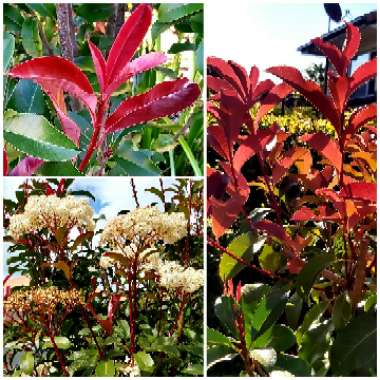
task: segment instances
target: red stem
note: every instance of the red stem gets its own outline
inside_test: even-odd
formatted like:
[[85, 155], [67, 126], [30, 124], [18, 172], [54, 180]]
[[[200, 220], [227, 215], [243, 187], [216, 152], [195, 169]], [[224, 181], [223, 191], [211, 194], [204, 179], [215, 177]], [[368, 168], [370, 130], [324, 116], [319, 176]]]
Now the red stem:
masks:
[[233, 253], [229, 251], [216, 242], [208, 238], [207, 244], [221, 251], [234, 259], [241, 264], [246, 266], [256, 271], [262, 275], [266, 276], [267, 277], [274, 278], [278, 277], [276, 275], [268, 271], [259, 268], [253, 264], [250, 263], [237, 256]]
[[58, 347], [56, 344], [54, 337], [51, 332], [49, 328], [48, 330], [48, 334], [54, 349], [56, 355], [59, 361], [61, 369], [65, 376], [69, 376], [69, 374], [65, 366], [64, 360], [61, 353], [60, 352]]
[[107, 106], [107, 102], [102, 100], [101, 99], [98, 109], [96, 113], [96, 119], [94, 127], [94, 130], [88, 147], [85, 155], [79, 167], [79, 171], [83, 172], [87, 166], [90, 159], [97, 145], [100, 132], [102, 128], [105, 114], [105, 110]]

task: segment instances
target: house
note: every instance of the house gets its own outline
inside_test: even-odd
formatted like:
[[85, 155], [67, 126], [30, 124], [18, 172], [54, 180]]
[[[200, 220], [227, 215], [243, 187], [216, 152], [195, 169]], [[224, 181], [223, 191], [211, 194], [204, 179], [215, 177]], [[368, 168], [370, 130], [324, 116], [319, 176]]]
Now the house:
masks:
[[[357, 57], [353, 60], [350, 69], [350, 73], [354, 72], [356, 68], [365, 62], [377, 56], [377, 11], [373, 11], [358, 17], [350, 22], [360, 29], [361, 36], [361, 42]], [[377, 90], [376, 85], [376, 79], [373, 79], [362, 86], [353, 94], [350, 101], [349, 105], [358, 105], [367, 104], [376, 101], [376, 94]], [[321, 36], [323, 40], [334, 44], [341, 49], [345, 39], [345, 25], [343, 24], [335, 29]], [[297, 48], [297, 50], [304, 54], [318, 56], [324, 56], [319, 50], [311, 41]]]

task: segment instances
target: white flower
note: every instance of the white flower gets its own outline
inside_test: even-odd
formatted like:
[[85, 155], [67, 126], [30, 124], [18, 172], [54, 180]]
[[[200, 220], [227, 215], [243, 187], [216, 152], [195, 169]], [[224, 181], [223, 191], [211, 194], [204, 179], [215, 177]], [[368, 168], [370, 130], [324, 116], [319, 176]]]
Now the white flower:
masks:
[[148, 207], [144, 208], [138, 208], [125, 215], [120, 215], [110, 220], [106, 225], [101, 236], [101, 245], [107, 244], [113, 249], [119, 249], [128, 240], [136, 244], [143, 242], [145, 245], [152, 246], [160, 240], [168, 244], [172, 244], [184, 237], [187, 232], [187, 221], [183, 213], [171, 213], [161, 212], [157, 207]]
[[292, 377], [296, 377], [293, 374], [285, 370], [275, 370], [270, 372], [270, 377], [275, 378]]
[[108, 256], [104, 255], [102, 255], [99, 261], [99, 263], [100, 267], [106, 269], [114, 265], [114, 260]]
[[157, 268], [157, 270], [159, 277], [159, 284], [160, 286], [170, 290], [179, 289], [187, 293], [194, 293], [203, 286], [204, 274], [203, 269], [196, 269], [192, 267], [185, 268], [176, 262], [172, 261], [167, 261], [162, 263], [162, 265]]
[[63, 227], [70, 228], [76, 227], [83, 228], [89, 231], [95, 230], [95, 224], [93, 220], [93, 210], [86, 199], [69, 196], [61, 198], [54, 195], [38, 195], [40, 196], [32, 195], [28, 199], [23, 213], [14, 215], [10, 219], [9, 234], [16, 240], [20, 239], [24, 234], [36, 232], [46, 228], [51, 230]]
[[265, 367], [273, 367], [275, 364], [277, 360], [277, 355], [276, 351], [272, 348], [267, 348], [265, 349], [254, 349], [250, 351], [250, 354], [253, 359], [256, 360]]

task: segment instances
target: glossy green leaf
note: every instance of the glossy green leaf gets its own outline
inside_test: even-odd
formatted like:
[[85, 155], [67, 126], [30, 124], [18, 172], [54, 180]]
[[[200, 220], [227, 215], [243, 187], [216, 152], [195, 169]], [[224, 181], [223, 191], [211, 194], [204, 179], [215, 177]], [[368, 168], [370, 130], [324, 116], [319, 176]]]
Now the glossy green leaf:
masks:
[[302, 339], [302, 337], [308, 330], [312, 324], [318, 322], [319, 320], [326, 310], [329, 304], [328, 302], [320, 302], [320, 303], [313, 305], [308, 311], [305, 316], [301, 325], [298, 329], [296, 333], [296, 336], [298, 344], [300, 344]]
[[24, 48], [27, 53], [28, 54], [33, 57], [37, 57], [42, 55], [42, 44], [39, 36], [38, 27], [38, 20], [35, 18], [26, 18], [23, 23], [21, 31], [21, 41]]
[[49, 123], [43, 116], [31, 114], [19, 114], [15, 116], [4, 119], [4, 139], [20, 151], [29, 155], [48, 161], [67, 161], [77, 156], [79, 152], [73, 142]]
[[225, 346], [213, 346], [207, 350], [207, 367], [208, 369], [220, 362], [230, 360], [237, 356], [238, 355], [233, 349], [233, 348]]
[[366, 313], [356, 317], [344, 328], [338, 331], [337, 335], [331, 350], [330, 358], [332, 371], [335, 376], [352, 376], [354, 371], [360, 369], [367, 369], [372, 368], [375, 373], [376, 363], [377, 325], [375, 313]]
[[[240, 258], [248, 262], [252, 261], [252, 249], [254, 242], [254, 235], [249, 232], [248, 233], [244, 233], [233, 239], [229, 245], [228, 244], [227, 250], [235, 255]], [[220, 261], [219, 266], [219, 274], [220, 278], [224, 281], [237, 275], [244, 267], [244, 265], [240, 263], [225, 253], [224, 253]]]
[[[55, 342], [58, 348], [62, 350], [66, 350], [70, 348], [72, 344], [68, 338], [63, 336], [58, 336], [54, 337]], [[44, 342], [43, 347], [46, 348], [53, 348], [53, 345], [49, 337], [44, 337], [43, 340]]]
[[[116, 166], [111, 170], [110, 174], [117, 176], [155, 176], [161, 174], [158, 168], [154, 166], [154, 164], [150, 162], [149, 158], [140, 156], [137, 161], [137, 163], [120, 157], [115, 157]], [[139, 155], [139, 151], [133, 156], [135, 157]]]
[[234, 313], [232, 305], [232, 301], [230, 297], [222, 296], [216, 299], [214, 307], [215, 314], [221, 323], [228, 333], [237, 338], [237, 331], [236, 329]]
[[295, 329], [297, 328], [299, 319], [301, 315], [303, 303], [304, 302], [302, 297], [296, 292], [289, 298], [285, 308], [285, 313], [286, 319], [288, 323], [291, 328]]
[[113, 10], [113, 4], [98, 4], [95, 6], [89, 3], [74, 5], [75, 14], [81, 17], [87, 21], [90, 22], [103, 21], [107, 21], [112, 14]]
[[282, 252], [274, 250], [272, 246], [270, 245], [265, 244], [259, 256], [259, 259], [260, 265], [263, 269], [268, 270], [272, 272], [275, 272], [285, 265], [286, 261]]
[[186, 51], [192, 51], [196, 50], [196, 46], [195, 44], [188, 41], [186, 42], [178, 43], [180, 42], [173, 43], [168, 51], [169, 54], [177, 54]]
[[340, 329], [344, 327], [351, 318], [352, 316], [352, 307], [346, 294], [342, 294], [337, 297], [337, 298], [334, 305], [332, 313], [332, 321], [336, 329]]
[[306, 376], [311, 376], [311, 369], [307, 362], [300, 358], [292, 355], [284, 354], [280, 353], [278, 356], [275, 368], [282, 370], [285, 370], [291, 373], [295, 376], [299, 377]]
[[263, 296], [257, 304], [253, 307], [250, 304], [243, 302], [243, 310], [247, 325], [249, 329], [247, 332], [250, 336], [252, 341], [259, 335], [271, 327], [276, 322], [283, 312], [287, 301], [286, 292], [281, 287], [275, 286], [270, 289], [268, 293]]
[[203, 3], [179, 4], [171, 3], [173, 4], [166, 3], [162, 3], [159, 8], [158, 17], [159, 22], [166, 23], [170, 23], [200, 11], [203, 10]]
[[3, 68], [4, 72], [9, 68], [11, 60], [13, 56], [15, 47], [15, 40], [14, 36], [10, 33], [8, 32], [4, 32], [3, 37]]
[[223, 345], [232, 346], [232, 344], [229, 338], [220, 332], [214, 329], [208, 327], [207, 332], [207, 344], [210, 345]]
[[83, 176], [83, 173], [73, 166], [73, 164], [69, 161], [67, 162], [48, 162], [44, 163], [40, 169], [39, 168], [38, 174], [42, 176]]
[[78, 196], [83, 196], [87, 197], [91, 199], [95, 202], [96, 200], [95, 196], [89, 191], [83, 190], [72, 190], [74, 191], [69, 191], [69, 193], [67, 194]]
[[43, 94], [39, 86], [35, 83], [30, 80], [19, 80], [14, 90], [9, 106], [15, 110], [20, 113], [30, 113], [43, 115], [45, 110], [45, 103]]
[[113, 377], [115, 374], [115, 365], [113, 360], [103, 360], [105, 361], [100, 361], [97, 365], [95, 369], [95, 372], [96, 376], [101, 377]]
[[297, 289], [300, 295], [304, 297], [308, 296], [311, 288], [314, 284], [317, 278], [321, 271], [330, 265], [335, 259], [334, 254], [328, 254], [321, 252], [309, 260], [298, 275], [297, 280]]
[[135, 359], [140, 370], [142, 372], [147, 375], [149, 375], [153, 373], [154, 367], [154, 362], [152, 358], [148, 353], [141, 351], [140, 351], [136, 353], [135, 358]]
[[332, 325], [329, 321], [328, 323], [321, 323], [313, 326], [307, 331], [303, 334], [299, 350], [299, 356], [307, 362], [316, 369], [318, 369], [321, 367], [321, 363], [319, 363], [325, 356], [328, 351], [330, 344], [330, 340], [332, 329]]
[[46, 17], [56, 18], [56, 9], [55, 4], [49, 3], [27, 3], [26, 6], [40, 15]]
[[296, 339], [294, 333], [288, 326], [282, 325], [274, 325], [261, 335], [254, 340], [253, 347], [258, 348], [263, 348], [270, 347], [274, 348], [278, 352], [284, 351], [284, 352], [291, 348], [296, 343]]
[[16, 5], [13, 5], [5, 3], [4, 6], [4, 24], [8, 30], [9, 31], [13, 32], [18, 34], [21, 30], [24, 19], [19, 9]]
[[20, 358], [20, 362], [19, 366], [22, 373], [28, 375], [32, 375], [34, 370], [34, 356], [33, 352], [29, 351], [27, 352], [23, 352], [23, 353]]

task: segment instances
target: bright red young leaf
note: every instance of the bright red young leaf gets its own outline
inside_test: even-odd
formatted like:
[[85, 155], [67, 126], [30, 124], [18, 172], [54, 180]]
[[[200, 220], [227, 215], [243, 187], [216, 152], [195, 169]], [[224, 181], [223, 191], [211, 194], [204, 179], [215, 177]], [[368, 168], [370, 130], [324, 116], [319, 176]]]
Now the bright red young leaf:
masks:
[[349, 120], [347, 129], [345, 130], [345, 134], [347, 135], [355, 133], [358, 129], [368, 122], [372, 120], [376, 119], [377, 113], [377, 108], [376, 104], [371, 104], [360, 108], [359, 108], [354, 112], [352, 114]]
[[41, 85], [44, 90], [45, 86], [49, 86], [49, 90], [52, 88], [59, 88], [80, 100], [87, 106], [92, 113], [95, 113], [97, 100], [90, 83], [85, 74], [76, 66], [70, 61], [64, 58], [56, 56], [43, 57], [35, 58], [17, 65], [10, 70], [8, 75], [15, 78], [30, 79]]
[[320, 51], [327, 57], [334, 66], [340, 76], [345, 75], [348, 65], [348, 61], [346, 57], [342, 53], [334, 44], [325, 41], [319, 37], [312, 40], [313, 44], [317, 46]]
[[258, 128], [258, 125], [263, 116], [267, 114], [271, 110], [285, 98], [293, 90], [290, 86], [285, 83], [281, 83], [281, 84], [273, 86], [267, 95], [262, 99], [260, 103], [260, 107], [256, 115], [255, 121], [256, 129]]
[[106, 61], [101, 51], [90, 41], [88, 42], [90, 51], [94, 65], [99, 85], [101, 93], [102, 91], [102, 94], [105, 90], [106, 83], [107, 79], [107, 72]]
[[301, 137], [301, 141], [306, 142], [315, 150], [317, 151], [331, 162], [331, 163], [340, 173], [342, 162], [342, 154], [336, 141], [326, 135], [322, 132], [318, 132], [313, 134], [306, 134]]
[[358, 67], [351, 77], [350, 90], [350, 95], [354, 93], [360, 86], [377, 75], [377, 58], [374, 58]]
[[372, 202], [376, 202], [377, 188], [376, 183], [370, 183], [358, 182], [356, 183], [351, 183], [344, 186], [344, 189], [342, 189], [340, 195], [346, 198], [366, 200]]
[[157, 85], [145, 93], [136, 96], [130, 97], [123, 101], [109, 117], [106, 122], [106, 133], [114, 132], [120, 129], [126, 128], [158, 118], [174, 114], [193, 104], [200, 94], [200, 90], [197, 84], [189, 82], [186, 78], [163, 82]]
[[313, 105], [333, 124], [338, 134], [340, 133], [341, 125], [340, 115], [334, 105], [332, 99], [324, 94], [318, 84], [309, 80], [305, 80], [299, 70], [295, 68], [287, 66], [278, 66], [276, 67], [272, 67], [266, 70], [268, 72], [282, 79], [300, 93]]
[[146, 4], [140, 4], [134, 11], [123, 25], [118, 34], [110, 50], [107, 60], [107, 85], [111, 84], [130, 61], [137, 49], [141, 43], [151, 24], [152, 18], [152, 9], [150, 5]]
[[346, 39], [345, 46], [343, 50], [343, 56], [345, 56], [348, 61], [352, 60], [356, 55], [358, 51], [360, 44], [361, 37], [360, 33], [359, 28], [350, 23], [346, 23]]

